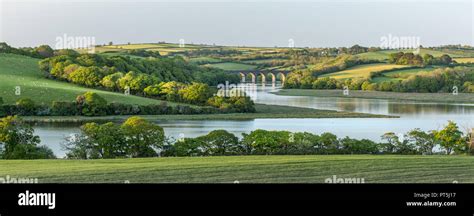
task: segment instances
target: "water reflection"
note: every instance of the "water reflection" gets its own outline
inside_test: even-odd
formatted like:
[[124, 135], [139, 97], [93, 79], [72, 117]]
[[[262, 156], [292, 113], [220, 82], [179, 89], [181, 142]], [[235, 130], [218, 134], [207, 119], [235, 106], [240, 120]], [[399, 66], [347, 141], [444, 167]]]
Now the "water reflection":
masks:
[[462, 116], [471, 117], [474, 113], [474, 104], [457, 104], [435, 103], [404, 101], [394, 101], [382, 99], [345, 98], [327, 97], [292, 96], [279, 96], [269, 93], [277, 90], [281, 88], [279, 87], [266, 86], [257, 88], [257, 95], [256, 102], [265, 104], [284, 105], [322, 109], [367, 113], [378, 114], [403, 116], [412, 118], [414, 117], [418, 118], [447, 116], [458, 117]]

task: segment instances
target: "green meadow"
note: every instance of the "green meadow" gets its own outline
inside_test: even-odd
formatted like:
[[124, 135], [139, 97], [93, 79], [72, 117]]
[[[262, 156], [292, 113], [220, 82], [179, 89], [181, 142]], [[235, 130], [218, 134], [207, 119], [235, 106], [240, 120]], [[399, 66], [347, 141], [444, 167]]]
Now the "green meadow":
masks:
[[404, 65], [389, 64], [377, 63], [375, 64], [368, 64], [355, 66], [341, 71], [322, 75], [322, 76], [319, 77], [329, 77], [337, 79], [346, 79], [353, 78], [351, 79], [364, 78], [368, 78], [370, 74], [370, 73], [375, 72], [394, 69], [408, 67]]
[[364, 183], [451, 183], [455, 181], [461, 183], [474, 183], [474, 157], [460, 156], [410, 156], [388, 155], [313, 155], [309, 156], [247, 156], [167, 158], [119, 159], [85, 160], [0, 160], [0, 176], [7, 176], [19, 178], [37, 178], [39, 183], [173, 183], [233, 183], [237, 181], [241, 183], [323, 183], [329, 178], [357, 178], [364, 179]]

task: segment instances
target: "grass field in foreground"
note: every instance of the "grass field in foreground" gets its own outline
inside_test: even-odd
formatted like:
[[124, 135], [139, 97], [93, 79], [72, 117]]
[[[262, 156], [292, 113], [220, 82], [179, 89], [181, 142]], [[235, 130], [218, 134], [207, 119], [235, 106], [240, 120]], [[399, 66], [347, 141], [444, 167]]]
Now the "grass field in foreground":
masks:
[[406, 93], [392, 92], [370, 91], [361, 91], [351, 90], [348, 96], [343, 95], [342, 90], [324, 90], [302, 89], [284, 89], [274, 93], [278, 95], [293, 96], [303, 96], [326, 97], [334, 97], [355, 98], [378, 99], [396, 100], [405, 101], [435, 102], [440, 103], [474, 103], [474, 93], [459, 93], [458, 95], [454, 95], [450, 93]]
[[[394, 118], [398, 116], [390, 116], [360, 113], [359, 113], [325, 110], [321, 110], [306, 108], [302, 108], [286, 106], [256, 104], [256, 113], [241, 113], [219, 114], [180, 115], [142, 115], [142, 117], [151, 121], [156, 120], [244, 120], [261, 118]], [[56, 122], [60, 123], [69, 122], [77, 122], [106, 121], [122, 122], [131, 116], [106, 116], [96, 117], [74, 116], [27, 116], [22, 118], [28, 122]]]
[[329, 77], [337, 79], [360, 78], [368, 78], [371, 72], [375, 72], [392, 69], [399, 68], [403, 68], [408, 66], [403, 65], [389, 64], [382, 64], [376, 63], [378, 64], [372, 64], [360, 65], [352, 67], [342, 71], [326, 74], [325, 74], [319, 77]]
[[210, 157], [166, 158], [82, 160], [0, 160], [0, 177], [31, 178], [37, 178], [39, 183], [123, 183], [127, 180], [131, 183], [231, 183], [235, 181], [242, 183], [324, 183], [325, 179], [330, 178], [334, 175], [338, 178], [363, 178], [366, 183], [451, 183], [455, 181], [462, 183], [474, 183], [474, 157], [464, 156], [408, 156], [386, 155], [315, 155], [313, 156], [244, 156]]
[[[38, 59], [18, 55], [8, 54], [0, 54], [0, 95], [6, 104], [12, 104], [21, 98], [29, 98], [40, 104], [51, 104], [52, 101], [73, 101], [80, 94], [90, 91], [97, 93], [106, 99], [109, 103], [116, 102], [131, 104], [158, 104], [162, 101], [140, 97], [111, 92], [92, 89], [79, 86], [65, 82], [48, 79], [44, 77], [38, 66]], [[16, 86], [19, 86], [21, 90], [21, 95], [16, 95], [15, 90]], [[167, 103], [171, 105], [174, 103]]]

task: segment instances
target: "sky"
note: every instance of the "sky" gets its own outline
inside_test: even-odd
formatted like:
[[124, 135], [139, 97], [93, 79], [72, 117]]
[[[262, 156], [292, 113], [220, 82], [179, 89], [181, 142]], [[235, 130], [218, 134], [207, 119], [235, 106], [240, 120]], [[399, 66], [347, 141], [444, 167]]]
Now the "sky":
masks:
[[162, 41], [177, 43], [182, 39], [187, 43], [245, 46], [288, 46], [291, 39], [296, 47], [332, 47], [351, 46], [355, 44], [366, 46], [380, 46], [383, 37], [417, 37], [423, 46], [432, 46], [452, 44], [474, 45], [473, 23], [473, 0], [433, 0], [403, 0], [399, 1], [389, 0], [374, 1], [370, 0], [300, 0], [292, 1], [278, 0], [238, 0], [212, 1], [189, 0], [185, 1], [143, 0], [138, 2], [129, 0], [0, 0], [0, 41], [4, 41], [16, 47], [37, 46], [43, 44], [55, 46], [58, 37], [94, 37], [96, 44], [104, 44], [111, 41], [115, 44], [157, 42]]

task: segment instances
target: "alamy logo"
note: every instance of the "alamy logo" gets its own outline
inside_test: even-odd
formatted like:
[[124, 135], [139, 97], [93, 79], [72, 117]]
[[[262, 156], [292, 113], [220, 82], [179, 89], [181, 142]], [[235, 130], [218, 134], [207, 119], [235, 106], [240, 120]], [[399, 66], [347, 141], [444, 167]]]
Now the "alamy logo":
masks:
[[95, 53], [95, 45], [96, 45], [95, 41], [95, 37], [80, 36], [76, 37], [69, 36], [65, 34], [61, 37], [56, 37], [56, 44], [55, 48], [58, 49], [88, 49], [88, 53]]
[[381, 43], [380, 47], [383, 49], [416, 49], [420, 47], [420, 37], [412, 36], [395, 36], [391, 34], [387, 35], [389, 36], [385, 36], [381, 37]]
[[30, 193], [28, 190], [24, 193], [20, 193], [18, 196], [19, 200], [18, 201], [18, 205], [21, 206], [47, 206], [49, 210], [50, 209], [55, 209], [56, 204], [55, 203], [55, 193]]
[[340, 184], [361, 184], [365, 183], [365, 179], [363, 178], [337, 178], [336, 174], [331, 177], [333, 178], [329, 178], [325, 179], [325, 183]]
[[231, 84], [227, 81], [226, 80], [225, 84], [218, 84], [217, 88], [218, 88], [217, 94], [216, 95], [220, 97], [244, 97], [246, 96], [246, 92], [250, 90], [244, 85]]

